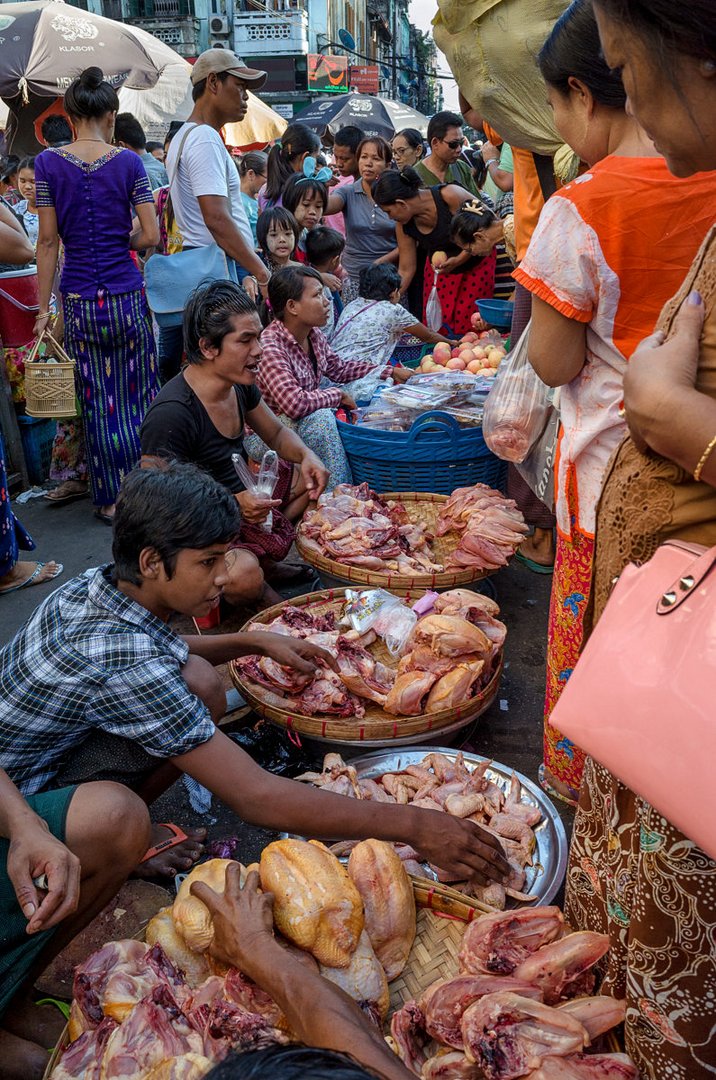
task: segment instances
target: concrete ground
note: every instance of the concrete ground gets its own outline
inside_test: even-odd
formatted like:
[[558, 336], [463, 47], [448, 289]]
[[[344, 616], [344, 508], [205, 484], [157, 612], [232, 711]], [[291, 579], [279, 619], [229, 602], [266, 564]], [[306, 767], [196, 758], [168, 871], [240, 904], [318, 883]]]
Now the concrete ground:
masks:
[[[455, 741], [518, 770], [536, 782], [542, 755], [542, 722], [547, 614], [551, 577], [534, 574], [516, 562], [490, 579], [508, 629], [503, 680], [496, 702], [478, 721]], [[63, 507], [52, 507], [39, 498], [15, 507], [15, 512], [36, 541], [36, 557], [63, 562], [64, 574], [55, 582], [30, 588], [0, 598], [0, 645], [8, 641], [41, 601], [57, 587], [75, 575], [111, 559], [111, 530], [93, 517], [89, 500], [81, 500]], [[216, 800], [206, 816], [192, 810], [183, 783], [177, 783], [151, 807], [153, 820], [207, 825], [211, 839], [237, 834], [240, 838], [239, 856], [245, 863], [255, 859], [271, 835], [241, 823], [233, 812]], [[272, 728], [268, 733], [272, 746], [285, 751], [287, 774], [301, 772], [311, 761], [320, 762], [327, 747], [306, 742], [300, 755], [291, 749], [282, 733], [277, 739]], [[571, 825], [571, 811], [559, 803], [558, 808], [569, 833]]]

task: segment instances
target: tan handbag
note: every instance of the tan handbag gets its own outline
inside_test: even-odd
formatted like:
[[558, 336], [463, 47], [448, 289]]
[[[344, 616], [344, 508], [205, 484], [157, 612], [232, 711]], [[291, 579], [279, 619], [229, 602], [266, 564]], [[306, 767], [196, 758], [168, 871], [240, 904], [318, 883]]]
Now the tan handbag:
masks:
[[45, 358], [37, 359], [39, 348], [43, 342], [50, 344], [49, 328], [45, 328], [36, 341], [25, 364], [25, 385], [26, 411], [28, 415], [37, 418], [48, 418], [65, 419], [75, 417], [78, 413], [75, 385], [75, 361], [68, 356], [64, 349], [55, 339], [51, 339], [51, 347], [56, 361]]
[[628, 565], [622, 574], [550, 718], [550, 722], [643, 799], [716, 860], [716, 549], [671, 540], [660, 547], [652, 559], [642, 566]]

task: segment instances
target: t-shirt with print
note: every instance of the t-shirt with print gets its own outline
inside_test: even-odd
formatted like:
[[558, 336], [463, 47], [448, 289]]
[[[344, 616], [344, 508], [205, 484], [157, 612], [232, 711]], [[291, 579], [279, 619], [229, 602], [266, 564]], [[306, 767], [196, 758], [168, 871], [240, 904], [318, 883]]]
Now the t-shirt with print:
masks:
[[416, 321], [414, 315], [399, 304], [394, 304], [389, 301], [370, 301], [360, 297], [346, 305], [337, 323], [331, 339], [331, 346], [342, 360], [372, 360], [376, 366], [383, 367], [389, 360], [399, 339], [409, 326], [415, 325]]
[[225, 437], [214, 425], [201, 401], [180, 373], [166, 383], [152, 403], [146, 414], [140, 430], [141, 451], [143, 455], [170, 458], [193, 463], [204, 469], [219, 483], [235, 494], [245, 489], [237, 474], [231, 459], [235, 452], [248, 461], [243, 442], [246, 417], [261, 402], [261, 393], [258, 387], [235, 385], [242, 430], [236, 438]]
[[[250, 250], [254, 250], [254, 241], [250, 225], [244, 208], [238, 171], [218, 132], [208, 125], [200, 124], [192, 128], [184, 141], [187, 124], [176, 133], [169, 148], [166, 165], [170, 179], [172, 203], [177, 224], [183, 237], [185, 248], [210, 246], [214, 240], [204, 221], [198, 200], [199, 196], [216, 195], [228, 198], [231, 216]], [[177, 164], [180, 148], [181, 155]]]

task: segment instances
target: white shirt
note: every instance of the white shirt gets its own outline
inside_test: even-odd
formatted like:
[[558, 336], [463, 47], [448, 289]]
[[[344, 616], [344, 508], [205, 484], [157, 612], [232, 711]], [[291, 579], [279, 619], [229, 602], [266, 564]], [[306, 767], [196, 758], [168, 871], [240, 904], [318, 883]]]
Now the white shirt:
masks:
[[218, 195], [228, 198], [230, 213], [249, 250], [254, 251], [253, 234], [243, 205], [238, 171], [218, 132], [206, 124], [195, 125], [186, 138], [177, 170], [176, 160], [186, 131], [186, 123], [173, 138], [167, 156], [166, 166], [170, 181], [171, 196], [175, 217], [186, 247], [206, 247], [215, 241], [205, 224], [198, 200], [201, 195]]

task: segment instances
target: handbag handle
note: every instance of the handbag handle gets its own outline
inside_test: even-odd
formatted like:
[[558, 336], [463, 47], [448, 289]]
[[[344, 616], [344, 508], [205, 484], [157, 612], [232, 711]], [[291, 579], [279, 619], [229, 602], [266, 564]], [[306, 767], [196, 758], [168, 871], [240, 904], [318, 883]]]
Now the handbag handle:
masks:
[[61, 344], [53, 338], [49, 331], [49, 327], [46, 326], [42, 331], [35, 341], [28, 357], [25, 363], [34, 363], [36, 360], [38, 349], [43, 340], [47, 337], [51, 338], [51, 346], [49, 340], [47, 343], [51, 348], [61, 362], [74, 364], [74, 362], [68, 355]]
[[[657, 615], [666, 615], [677, 609], [704, 580], [716, 564], [716, 547], [704, 550], [687, 569], [662, 595], [657, 604]], [[694, 548], [690, 545], [675, 544], [695, 553]]]

